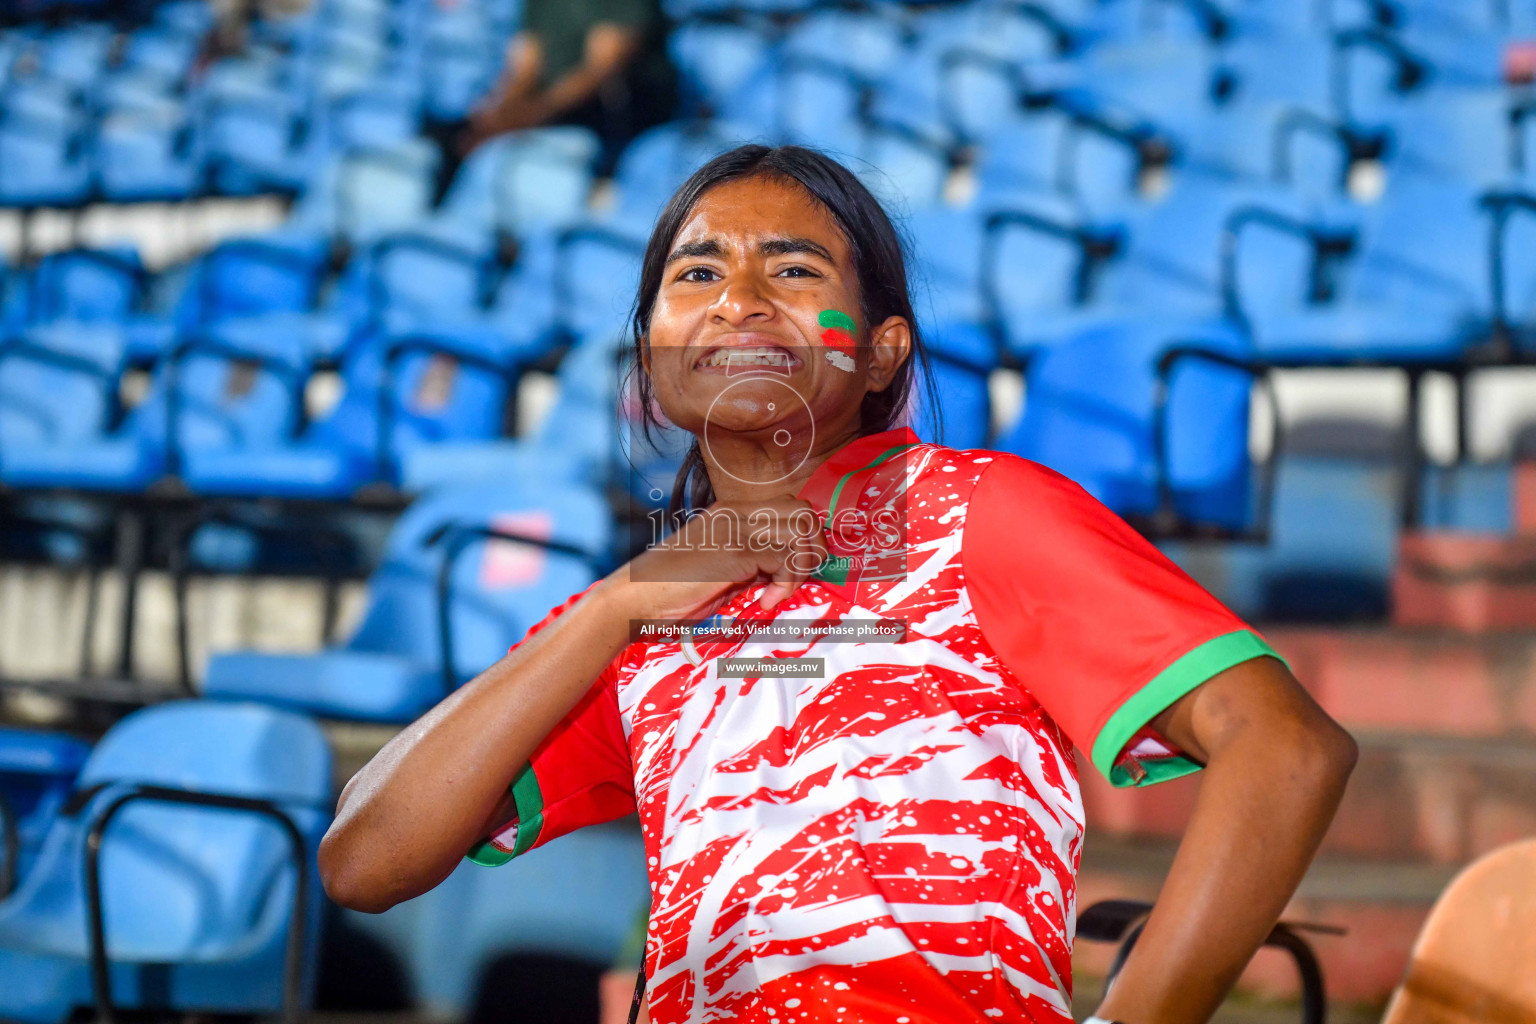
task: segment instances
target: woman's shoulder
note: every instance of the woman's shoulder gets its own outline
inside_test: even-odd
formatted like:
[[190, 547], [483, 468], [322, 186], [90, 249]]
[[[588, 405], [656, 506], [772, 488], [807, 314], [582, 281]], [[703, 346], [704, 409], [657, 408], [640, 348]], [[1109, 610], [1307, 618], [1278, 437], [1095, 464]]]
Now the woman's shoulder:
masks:
[[958, 484], [964, 481], [973, 487], [986, 475], [993, 479], [1003, 479], [1012, 487], [1051, 485], [1058, 479], [1065, 480], [1043, 465], [1009, 452], [978, 447], [961, 449], [926, 441], [913, 446], [909, 451], [912, 471], [909, 475], [910, 482], [942, 486], [947, 483]]

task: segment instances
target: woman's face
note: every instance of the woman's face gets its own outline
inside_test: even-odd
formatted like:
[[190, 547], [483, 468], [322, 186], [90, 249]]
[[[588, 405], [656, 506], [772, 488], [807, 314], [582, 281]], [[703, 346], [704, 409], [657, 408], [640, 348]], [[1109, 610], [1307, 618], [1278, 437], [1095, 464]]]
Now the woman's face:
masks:
[[[780, 448], [788, 462], [852, 435], [858, 429], [860, 404], [865, 394], [886, 387], [910, 348], [910, 325], [895, 316], [876, 326], [862, 323], [859, 289], [846, 240], [831, 214], [799, 187], [772, 177], [751, 177], [716, 186], [701, 197], [679, 231], [668, 256], [651, 318], [647, 362], [658, 403], [670, 422], [710, 440], [753, 441], [768, 453]], [[839, 346], [840, 334], [830, 327], [840, 316], [852, 319], [854, 347]]]

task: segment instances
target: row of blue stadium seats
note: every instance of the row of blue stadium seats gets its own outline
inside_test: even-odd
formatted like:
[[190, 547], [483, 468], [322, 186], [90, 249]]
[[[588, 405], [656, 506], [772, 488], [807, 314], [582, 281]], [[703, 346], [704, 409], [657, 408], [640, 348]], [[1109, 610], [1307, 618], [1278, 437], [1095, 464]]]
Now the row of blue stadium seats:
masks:
[[[91, 975], [93, 957], [103, 958], [113, 1006], [266, 1012], [306, 1006], [313, 994], [315, 953], [325, 902], [315, 879], [314, 857], [332, 809], [332, 758], [314, 718], [404, 724], [503, 653], [548, 609], [610, 568], [610, 517], [601, 496], [587, 488], [487, 486], [440, 490], [418, 501], [395, 525], [383, 563], [371, 579], [364, 617], [346, 643], [309, 656], [226, 653], [211, 661], [201, 697], [139, 711], [111, 729], [94, 750], [69, 737], [0, 729], [0, 796], [18, 840], [3, 866], [20, 884], [0, 894], [0, 1017], [35, 1024], [61, 1022], [104, 997]], [[362, 925], [395, 949], [424, 1000], [464, 1007], [474, 976], [494, 954], [515, 947], [610, 961], [647, 895], [637, 833], [599, 830], [565, 844], [560, 858], [531, 858], [502, 873], [465, 867], [434, 893]], [[450, 949], [430, 937], [451, 924], [458, 939]], [[86, 840], [101, 834], [98, 872]]]
[[[684, 21], [672, 34], [672, 51], [690, 86], [691, 107], [789, 138], [837, 149], [891, 170], [901, 193], [915, 205], [934, 201], [959, 147], [986, 143], [1002, 163], [1020, 151], [1009, 139], [991, 140], [1023, 114], [1112, 137], [1157, 128], [1162, 136], [1187, 141], [1191, 161], [1242, 165], [1254, 139], [1267, 139], [1298, 107], [1341, 126], [1369, 125], [1453, 87], [1499, 83], [1506, 35], [1485, 33], [1448, 37], [1357, 27], [1322, 36], [1239, 35], [1218, 47], [1170, 35], [1131, 39], [1073, 35], [1036, 8], [979, 0], [898, 17], [882, 9], [818, 8], [788, 23], [743, 17]], [[486, 40], [505, 39], [512, 28], [472, 4], [441, 11], [430, 5], [335, 0], [276, 33], [282, 45], [218, 63], [189, 84], [194, 35], [153, 25], [135, 34], [116, 73], [99, 73], [110, 34], [86, 31], [30, 76], [10, 76], [0, 147], [9, 145], [9, 175], [0, 176], [0, 203], [68, 205], [98, 198], [123, 201], [271, 190], [303, 191], [321, 175], [328, 157], [350, 148], [392, 144], [415, 134], [424, 119], [460, 117], [498, 74], [503, 54]], [[436, 19], [423, 32], [397, 24], [409, 14]]]

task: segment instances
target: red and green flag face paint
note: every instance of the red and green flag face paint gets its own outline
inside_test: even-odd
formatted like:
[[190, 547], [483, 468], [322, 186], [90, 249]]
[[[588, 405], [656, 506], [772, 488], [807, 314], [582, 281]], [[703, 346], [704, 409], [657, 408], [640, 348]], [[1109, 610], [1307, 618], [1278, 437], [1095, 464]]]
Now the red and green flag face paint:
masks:
[[820, 337], [825, 345], [849, 356], [853, 355], [855, 348], [854, 334], [857, 324], [846, 314], [834, 309], [825, 309], [818, 314], [818, 324], [825, 329]]

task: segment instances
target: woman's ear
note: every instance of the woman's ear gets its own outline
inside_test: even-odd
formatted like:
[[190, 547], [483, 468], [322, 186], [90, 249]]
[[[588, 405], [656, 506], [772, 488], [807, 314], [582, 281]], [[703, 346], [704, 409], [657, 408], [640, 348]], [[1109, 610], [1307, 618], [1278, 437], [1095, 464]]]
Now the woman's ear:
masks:
[[912, 336], [909, 322], [904, 317], [892, 316], [871, 331], [871, 340], [867, 379], [869, 392], [883, 391], [891, 383], [900, 367], [911, 355]]
[[648, 334], [640, 337], [639, 349], [641, 366], [645, 374], [649, 377], [651, 373], [649, 339]]

